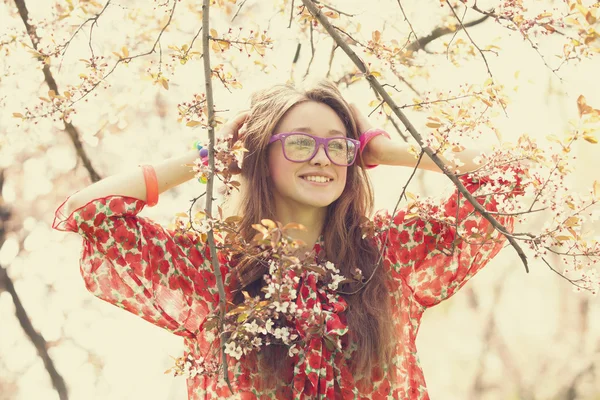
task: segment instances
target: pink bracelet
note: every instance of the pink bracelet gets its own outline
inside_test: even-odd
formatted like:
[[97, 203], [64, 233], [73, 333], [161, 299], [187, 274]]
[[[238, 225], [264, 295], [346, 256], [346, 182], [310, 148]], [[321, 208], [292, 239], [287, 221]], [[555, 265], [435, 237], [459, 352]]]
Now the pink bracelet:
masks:
[[150, 165], [143, 165], [142, 168], [145, 182], [146, 190], [146, 202], [148, 207], [152, 207], [157, 204], [159, 195], [158, 191], [158, 187], [157, 178], [154, 168]]
[[[362, 160], [362, 154], [366, 146], [370, 140], [377, 136], [382, 135], [386, 136], [389, 139], [391, 139], [390, 135], [385, 131], [381, 129], [375, 128], [366, 131], [361, 134], [359, 138], [360, 142], [360, 146], [359, 153]], [[378, 165], [365, 165], [363, 169], [371, 169], [376, 167]]]

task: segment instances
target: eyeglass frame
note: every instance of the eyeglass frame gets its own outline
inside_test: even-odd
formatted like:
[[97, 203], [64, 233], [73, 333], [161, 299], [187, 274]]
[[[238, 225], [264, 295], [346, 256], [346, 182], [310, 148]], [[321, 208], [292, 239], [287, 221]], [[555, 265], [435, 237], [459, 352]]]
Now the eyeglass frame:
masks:
[[[273, 143], [278, 140], [282, 142], [282, 151], [285, 158], [291, 162], [305, 162], [312, 159], [317, 153], [322, 144], [329, 160], [334, 164], [340, 166], [352, 166], [356, 161], [361, 141], [343, 136], [339, 136], [326, 138], [319, 137], [305, 132], [284, 132], [272, 136], [269, 141], [269, 144]], [[285, 151], [284, 140], [289, 136], [298, 134], [310, 137], [314, 139], [316, 143], [314, 153], [303, 161], [290, 160]], [[348, 164], [339, 164], [333, 161], [329, 154], [328, 147], [329, 142], [335, 139], [341, 139], [348, 140], [354, 144], [354, 157], [352, 163]]]

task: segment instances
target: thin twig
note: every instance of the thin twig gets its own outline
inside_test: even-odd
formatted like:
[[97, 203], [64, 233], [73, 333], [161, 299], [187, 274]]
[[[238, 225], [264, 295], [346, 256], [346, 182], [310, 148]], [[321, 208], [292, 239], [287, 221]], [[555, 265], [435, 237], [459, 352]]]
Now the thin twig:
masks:
[[313, 26], [314, 25], [310, 24], [310, 39], [311, 53], [311, 57], [308, 64], [306, 71], [304, 75], [304, 79], [308, 76], [315, 54], [315, 50], [313, 34]]
[[419, 48], [424, 48], [424, 46], [422, 46], [418, 36], [415, 31], [405, 12], [400, 0], [397, 0], [398, 4], [403, 15], [405, 20], [409, 26], [412, 34], [414, 35], [416, 44], [417, 44]]
[[72, 105], [80, 101], [89, 95], [89, 94], [112, 74], [120, 63], [125, 62], [129, 62], [137, 58], [143, 57], [151, 54], [155, 52], [158, 45], [163, 34], [171, 22], [178, 2], [178, 0], [174, 0], [173, 6], [168, 20], [162, 28], [154, 43], [152, 47], [149, 51], [132, 56], [124, 57], [119, 59], [113, 66], [110, 71], [106, 74], [88, 90], [81, 96], [75, 100], [71, 103]]
[[321, 1], [317, 0], [313, 0], [315, 4], [316, 3], [322, 5], [323, 7], [335, 12], [339, 13], [338, 14], [350, 17], [352, 17], [356, 16], [356, 14], [352, 14], [345, 12], [342, 11], [336, 8]]
[[[471, 8], [475, 11], [485, 16], [491, 17], [495, 19], [496, 21], [501, 20], [505, 20], [514, 25], [514, 29], [507, 27], [505, 28], [519, 32], [522, 35], [524, 39], [528, 41], [530, 45], [536, 52], [542, 60], [546, 67], [551, 70], [556, 77], [563, 83], [563, 79], [557, 74], [558, 69], [560, 69], [560, 65], [557, 69], [552, 69], [547, 62], [545, 58], [535, 43], [531, 39], [527, 33], [520, 29], [519, 25], [515, 22], [513, 18], [495, 13], [493, 9], [491, 11], [487, 11], [480, 9], [475, 3]], [[554, 31], [558, 34], [565, 36], [566, 35], [555, 28], [554, 27]]]
[[237, 10], [234, 16], [232, 17], [231, 22], [233, 22], [238, 15], [240, 11], [247, 1], [248, 0], [243, 0], [241, 4], [239, 5]]
[[294, 6], [295, 0], [292, 0], [290, 14], [289, 20], [288, 29], [291, 28], [292, 20], [293, 20], [294, 10]]
[[[210, 5], [210, 0], [203, 0], [202, 31], [203, 62], [208, 119], [208, 130], [209, 144], [208, 148], [209, 164], [210, 172], [215, 170], [214, 154], [215, 132], [214, 130], [215, 120], [212, 81], [212, 71], [210, 61], [210, 21], [209, 17]], [[223, 372], [223, 377], [233, 395], [233, 390], [229, 378], [227, 359], [225, 351], [225, 339], [223, 334], [224, 328], [224, 320], [227, 305], [226, 298], [214, 237], [214, 232], [211, 228], [207, 234], [207, 242], [209, 246], [211, 257], [211, 262], [216, 280], [219, 296], [219, 321], [220, 343]], [[214, 178], [214, 174], [210, 173], [207, 181], [205, 210], [206, 214], [206, 218], [212, 218], [212, 207]]]
[[482, 57], [487, 69], [487, 72], [493, 80], [493, 76], [490, 69], [488, 64], [487, 59], [484, 54], [480, 47], [477, 45], [463, 24], [463, 22], [459, 16], [456, 13], [454, 9], [448, 0], [444, 0], [449, 7], [459, 24], [473, 45], [479, 52], [481, 56]]
[[188, 48], [185, 53], [184, 58], [188, 58], [187, 57], [193, 46], [195, 42], [195, 41], [199, 35], [202, 30], [202, 26], [201, 26], [195, 35], [190, 44]]
[[454, 174], [450, 173], [447, 167], [444, 163], [434, 152], [431, 148], [425, 145], [422, 135], [418, 132], [399, 107], [378, 81], [376, 77], [369, 72], [367, 66], [341, 37], [328, 20], [313, 3], [312, 0], [302, 0], [304, 4], [312, 15], [320, 22], [334, 40], [355, 64], [374, 88], [388, 104], [393, 111], [423, 150], [449, 179], [455, 184], [457, 188], [473, 206], [494, 228], [507, 237], [507, 239], [518, 254], [524, 265], [526, 272], [529, 272], [527, 257], [522, 249], [515, 239], [510, 237], [507, 229], [490, 215], [484, 207], [479, 203]]

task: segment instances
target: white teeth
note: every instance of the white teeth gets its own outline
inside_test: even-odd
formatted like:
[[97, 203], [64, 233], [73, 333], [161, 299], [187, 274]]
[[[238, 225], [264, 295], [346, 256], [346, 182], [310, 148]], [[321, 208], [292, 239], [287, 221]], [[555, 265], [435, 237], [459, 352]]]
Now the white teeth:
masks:
[[304, 176], [303, 179], [310, 181], [321, 183], [325, 183], [330, 181], [330, 179], [326, 177], [320, 176]]

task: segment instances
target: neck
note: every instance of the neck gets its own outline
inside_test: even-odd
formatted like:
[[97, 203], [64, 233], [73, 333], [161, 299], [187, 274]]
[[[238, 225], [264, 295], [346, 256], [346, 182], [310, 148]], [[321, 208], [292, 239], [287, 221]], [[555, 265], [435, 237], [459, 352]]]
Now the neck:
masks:
[[326, 207], [315, 208], [313, 207], [290, 207], [289, 205], [276, 201], [276, 219], [284, 225], [291, 223], [297, 223], [304, 226], [307, 230], [291, 230], [287, 233], [294, 239], [303, 241], [307, 246], [310, 251], [313, 248], [321, 233], [324, 225], [327, 211]]

